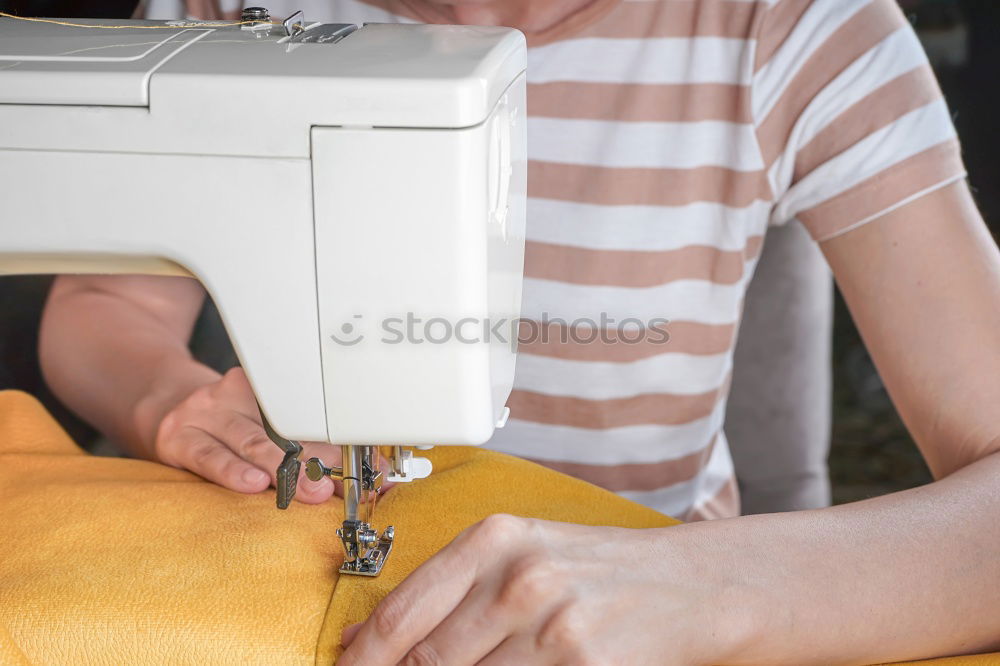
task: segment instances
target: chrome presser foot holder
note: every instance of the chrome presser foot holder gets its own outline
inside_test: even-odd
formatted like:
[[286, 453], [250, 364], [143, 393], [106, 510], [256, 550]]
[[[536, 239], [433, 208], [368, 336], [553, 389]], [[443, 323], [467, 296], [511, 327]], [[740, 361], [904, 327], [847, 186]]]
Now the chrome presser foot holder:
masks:
[[388, 526], [380, 536], [370, 524], [377, 496], [381, 489], [383, 474], [377, 467], [377, 453], [374, 446], [343, 446], [343, 467], [328, 467], [318, 458], [310, 458], [306, 464], [306, 473], [309, 480], [318, 481], [325, 476], [342, 479], [345, 508], [345, 520], [336, 533], [344, 545], [345, 559], [339, 570], [342, 574], [369, 576], [373, 577], [379, 575], [392, 549], [394, 538], [394, 527]]
[[346, 559], [339, 569], [340, 573], [375, 577], [379, 575], [393, 547], [394, 533], [394, 526], [388, 526], [380, 537], [377, 536], [377, 531], [364, 522], [345, 520], [342, 527], [336, 531], [344, 544], [345, 552], [357, 544], [365, 554], [364, 556], [355, 556], [353, 560]]

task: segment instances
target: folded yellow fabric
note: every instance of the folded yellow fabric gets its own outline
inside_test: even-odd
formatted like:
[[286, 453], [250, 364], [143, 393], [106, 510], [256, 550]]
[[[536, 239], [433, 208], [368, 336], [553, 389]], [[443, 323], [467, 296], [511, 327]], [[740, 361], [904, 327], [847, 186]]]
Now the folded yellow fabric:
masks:
[[93, 457], [81, 452], [33, 398], [18, 392], [0, 392], [0, 647], [0, 661], [8, 664], [7, 652], [31, 664], [140, 663], [201, 664], [230, 663], [289, 664], [330, 663], [339, 652], [340, 632], [345, 625], [364, 618], [389, 589], [466, 527], [491, 514], [502, 512], [599, 525], [647, 527], [671, 525], [673, 520], [597, 488], [524, 461], [477, 449], [443, 448], [432, 451], [436, 472], [428, 479], [396, 487], [378, 503], [376, 523], [396, 525], [397, 543], [384, 573], [377, 579], [336, 576], [343, 552], [334, 532], [342, 520], [342, 503], [334, 501], [318, 506], [295, 504], [284, 513], [275, 509], [273, 492], [249, 497], [219, 488], [185, 472], [142, 461]]
[[[385, 572], [376, 579], [337, 576], [342, 551], [334, 531], [343, 518], [339, 501], [318, 506], [294, 505], [285, 513], [275, 510], [273, 493], [250, 496], [229, 492], [188, 473], [148, 462], [94, 457], [80, 451], [34, 399], [21, 392], [0, 392], [0, 664], [327, 664], [337, 658], [341, 628], [365, 617], [384, 594], [464, 528], [489, 515], [501, 512], [586, 524], [644, 528], [671, 525], [675, 521], [595, 487], [517, 459], [477, 449], [443, 448], [432, 451], [436, 471], [429, 479], [396, 487], [379, 503], [376, 523], [396, 525], [397, 542]], [[954, 664], [995, 663], [969, 659], [949, 662]]]

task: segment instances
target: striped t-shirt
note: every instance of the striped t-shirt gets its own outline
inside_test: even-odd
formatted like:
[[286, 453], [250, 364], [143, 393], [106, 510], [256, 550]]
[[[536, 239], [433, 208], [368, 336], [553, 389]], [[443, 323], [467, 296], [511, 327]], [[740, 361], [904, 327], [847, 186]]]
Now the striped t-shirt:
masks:
[[[844, 233], [965, 176], [947, 107], [914, 33], [892, 0], [597, 0], [554, 28], [528, 37], [529, 197], [523, 315], [525, 319], [508, 425], [494, 436], [490, 447], [546, 464], [672, 515], [691, 520], [737, 515], [740, 506], [722, 423], [742, 302], [768, 227], [799, 219], [818, 242]], [[440, 5], [428, 0], [329, 0], [308, 4], [307, 19], [358, 23], [404, 21], [449, 22]], [[295, 0], [270, 0], [272, 15], [289, 15], [301, 4]], [[625, 319], [653, 325], [637, 343], [634, 328], [617, 328]], [[151, 17], [162, 17], [168, 0], [151, 0]]]

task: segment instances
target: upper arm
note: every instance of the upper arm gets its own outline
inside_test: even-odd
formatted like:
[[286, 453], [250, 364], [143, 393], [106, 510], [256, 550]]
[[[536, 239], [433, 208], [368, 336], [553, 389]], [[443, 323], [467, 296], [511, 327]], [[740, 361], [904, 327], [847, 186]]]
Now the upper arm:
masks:
[[964, 177], [965, 171], [950, 114], [919, 41], [894, 0], [782, 0], [774, 4], [762, 21], [752, 88], [756, 132], [768, 183], [774, 196], [773, 225], [797, 219], [821, 242], [879, 217], [906, 202]]
[[190, 278], [136, 275], [66, 275], [57, 277], [53, 285], [46, 308], [46, 317], [52, 311], [82, 303], [93, 298], [99, 298], [105, 303], [113, 303], [141, 316], [152, 323], [167, 330], [171, 336], [185, 341], [189, 339], [204, 300], [204, 288], [195, 280]]
[[779, 0], [762, 19], [752, 88], [754, 115], [764, 167], [774, 198], [772, 224], [799, 219], [823, 248], [886, 383], [933, 470], [940, 477], [994, 449], [999, 432], [991, 414], [999, 400], [1000, 292], [995, 244], [988, 235], [964, 182], [965, 171], [949, 111], [915, 34], [893, 0]]
[[986, 228], [965, 183], [956, 183], [920, 198], [865, 225], [823, 243], [822, 248], [888, 390], [936, 476], [943, 476], [1000, 449], [1000, 421], [996, 407], [1000, 402], [1000, 252]]

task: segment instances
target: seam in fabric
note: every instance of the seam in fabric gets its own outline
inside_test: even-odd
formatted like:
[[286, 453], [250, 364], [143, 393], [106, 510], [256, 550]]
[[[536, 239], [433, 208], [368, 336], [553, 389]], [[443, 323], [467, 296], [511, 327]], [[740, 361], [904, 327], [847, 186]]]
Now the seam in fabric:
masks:
[[755, 112], [755, 83], [760, 40], [764, 26], [774, 5], [769, 5], [754, 18], [755, 24], [750, 33], [752, 40], [751, 53], [745, 65], [748, 69], [748, 92], [749, 108], [753, 131], [754, 142], [762, 168], [764, 182], [767, 184], [769, 200], [773, 207], [777, 202], [776, 190], [771, 181], [770, 173], [759, 136], [760, 121]]
[[893, 212], [934, 192], [967, 178], [968, 173], [964, 170], [962, 173], [951, 176], [900, 201], [878, 212], [848, 226], [817, 239], [818, 244], [831, 240], [863, 226]]
[[322, 639], [327, 634], [327, 628], [337, 591], [340, 586], [342, 576], [338, 575], [330, 593], [326, 607], [315, 641], [314, 660], [314, 666], [328, 666], [320, 660], [323, 643]]

